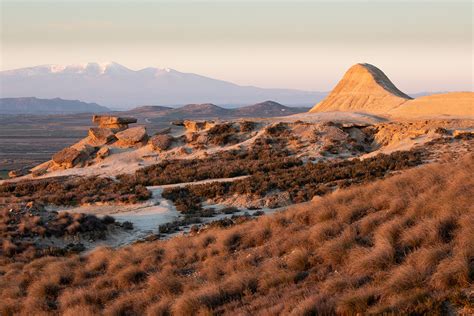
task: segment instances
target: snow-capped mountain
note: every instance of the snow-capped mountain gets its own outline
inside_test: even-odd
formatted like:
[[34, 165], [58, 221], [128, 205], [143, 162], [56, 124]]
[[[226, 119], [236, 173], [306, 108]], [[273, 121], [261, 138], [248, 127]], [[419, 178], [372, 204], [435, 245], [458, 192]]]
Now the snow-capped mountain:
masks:
[[183, 73], [175, 70], [150, 67], [135, 71], [114, 62], [108, 63], [90, 63], [64, 66], [58, 65], [45, 65], [0, 72], [0, 97], [29, 97], [75, 99], [87, 102], [96, 102], [102, 105], [114, 107], [129, 107], [140, 104], [173, 105], [179, 105], [191, 103], [212, 103], [224, 105], [233, 105], [254, 103], [269, 99], [288, 105], [309, 105], [319, 101], [324, 97], [326, 93], [285, 89], [266, 89], [249, 86], [243, 86], [190, 73]]

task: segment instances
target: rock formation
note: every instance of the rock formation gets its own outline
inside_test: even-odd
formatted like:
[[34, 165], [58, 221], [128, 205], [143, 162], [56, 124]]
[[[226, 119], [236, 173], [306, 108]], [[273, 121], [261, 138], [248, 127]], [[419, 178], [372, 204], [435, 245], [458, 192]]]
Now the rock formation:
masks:
[[27, 170], [23, 169], [18, 169], [16, 170], [10, 170], [8, 173], [8, 177], [10, 178], [14, 178], [23, 176], [27, 174], [28, 172]]
[[211, 121], [200, 121], [188, 120], [184, 120], [183, 123], [184, 127], [185, 127], [187, 132], [195, 132], [212, 128], [214, 125], [215, 127], [215, 122]]
[[91, 144], [95, 145], [96, 146], [101, 146], [106, 144], [112, 141], [116, 140], [116, 138], [112, 130], [113, 129], [107, 128], [100, 127], [96, 128], [90, 128], [88, 134]]
[[381, 70], [374, 66], [369, 64], [356, 64], [350, 68], [336, 86], [326, 98], [311, 109], [310, 112], [347, 111], [372, 113], [376, 114], [385, 113], [397, 107], [411, 99], [410, 97], [399, 90]]
[[148, 140], [148, 136], [145, 127], [140, 126], [138, 127], [129, 128], [123, 131], [116, 133], [115, 136], [118, 140], [115, 145], [119, 147], [133, 147], [145, 145]]
[[456, 116], [467, 116], [474, 117], [474, 92], [456, 92], [440, 94], [436, 94], [413, 99], [399, 90], [379, 68], [369, 64], [356, 64], [350, 68], [336, 86], [326, 98], [311, 109], [310, 112], [328, 112], [332, 111], [363, 112], [373, 114], [404, 118], [421, 117]]
[[127, 129], [129, 124], [136, 123], [137, 119], [136, 118], [128, 117], [107, 116], [99, 115], [94, 115], [92, 119], [92, 123], [98, 124], [99, 127], [103, 128], [107, 128], [111, 129], [115, 132]]
[[138, 127], [128, 128], [128, 124], [135, 123], [137, 119], [129, 117], [101, 116], [94, 115], [92, 119], [99, 127], [90, 128], [88, 132], [88, 136], [77, 143], [60, 151], [53, 156], [51, 162], [37, 167], [34, 171], [40, 170], [45, 172], [60, 169], [66, 169], [85, 166], [93, 163], [94, 159], [102, 160], [112, 153], [111, 147], [130, 148], [134, 148], [142, 146], [146, 144], [148, 140], [148, 136], [144, 127]]
[[170, 147], [174, 139], [172, 136], [165, 134], [159, 134], [150, 138], [150, 143], [153, 149], [158, 152], [166, 150]]
[[52, 159], [54, 163], [57, 167], [66, 169], [71, 168], [83, 163], [88, 159], [88, 155], [84, 152], [71, 147], [68, 147], [64, 149], [53, 155]]
[[110, 155], [110, 148], [106, 146], [104, 146], [97, 151], [96, 156], [96, 157], [100, 159], [104, 159], [106, 157]]

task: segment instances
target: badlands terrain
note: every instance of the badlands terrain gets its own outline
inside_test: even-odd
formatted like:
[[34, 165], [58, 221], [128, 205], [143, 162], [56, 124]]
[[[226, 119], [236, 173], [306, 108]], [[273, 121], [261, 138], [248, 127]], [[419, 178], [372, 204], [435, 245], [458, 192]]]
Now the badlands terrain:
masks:
[[0, 183], [0, 231], [3, 245], [0, 254], [0, 310], [2, 314], [130, 315], [257, 314], [305, 315], [398, 314], [474, 314], [474, 180], [474, 92], [451, 93], [412, 98], [399, 90], [381, 70], [370, 64], [357, 64], [350, 68], [331, 93], [308, 112], [288, 110], [270, 102], [232, 111], [209, 104], [188, 106], [189, 115], [168, 108], [142, 107], [132, 111], [80, 116], [81, 126], [62, 125], [61, 131], [81, 129], [87, 136], [59, 149], [48, 160], [10, 173], [11, 178]]
[[[51, 158], [54, 153], [87, 136], [92, 113], [79, 113], [91, 111], [90, 105], [79, 101], [48, 99], [22, 98], [12, 98], [10, 99], [0, 99], [0, 180], [2, 174], [7, 175], [10, 170], [30, 168]], [[212, 119], [217, 118], [226, 119], [248, 117], [271, 117], [306, 112], [309, 108], [289, 107], [271, 101], [267, 101], [255, 104], [232, 109], [222, 107], [212, 104], [191, 104], [177, 108], [161, 106], [140, 106], [125, 112], [109, 112], [112, 110], [100, 108], [100, 112], [96, 111], [93, 113], [107, 112], [111, 115], [122, 115], [135, 117], [139, 120], [140, 124], [145, 126], [150, 134], [169, 127], [171, 121], [182, 119]], [[29, 111], [24, 114], [17, 114], [21, 109]], [[12, 107], [19, 108], [15, 111], [11, 110]], [[2, 112], [1, 105], [5, 105]], [[46, 113], [40, 116], [39, 113]]]

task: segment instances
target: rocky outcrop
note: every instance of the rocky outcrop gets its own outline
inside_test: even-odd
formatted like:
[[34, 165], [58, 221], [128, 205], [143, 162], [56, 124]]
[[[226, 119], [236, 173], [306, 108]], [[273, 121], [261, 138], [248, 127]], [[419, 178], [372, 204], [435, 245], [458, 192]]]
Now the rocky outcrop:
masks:
[[86, 152], [78, 150], [71, 147], [69, 147], [64, 149], [53, 155], [52, 159], [55, 165], [55, 166], [66, 169], [71, 168], [84, 163], [89, 157]]
[[18, 169], [16, 170], [12, 170], [8, 172], [8, 177], [10, 178], [14, 178], [22, 176], [27, 174], [28, 172], [27, 170], [23, 169]]
[[150, 141], [151, 147], [152, 145], [153, 150], [160, 152], [169, 149], [174, 139], [172, 136], [165, 134], [160, 134], [152, 137], [151, 137]]
[[116, 140], [115, 134], [113, 133], [112, 129], [108, 128], [99, 127], [97, 128], [90, 128], [88, 132], [88, 135], [90, 143], [95, 146], [102, 146]]
[[187, 132], [195, 132], [209, 129], [216, 125], [217, 124], [213, 121], [200, 121], [184, 120], [183, 123], [184, 127], [185, 127]]
[[374, 66], [369, 64], [356, 64], [350, 68], [336, 86], [326, 98], [311, 109], [310, 112], [348, 111], [378, 114], [386, 113], [398, 107], [412, 98], [399, 90], [381, 70]]
[[456, 138], [474, 139], [474, 132], [471, 128], [471, 130], [454, 130], [452, 133], [453, 137]]
[[96, 154], [96, 157], [100, 159], [103, 159], [110, 155], [110, 148], [106, 146], [99, 149]]
[[135, 127], [127, 129], [123, 131], [116, 133], [115, 136], [118, 140], [114, 145], [127, 148], [130, 147], [138, 147], [142, 146], [146, 144], [148, 140], [148, 136], [145, 127], [139, 126], [140, 127]]
[[139, 147], [146, 144], [148, 140], [148, 136], [144, 127], [140, 127], [128, 128], [128, 124], [137, 122], [136, 118], [128, 117], [104, 116], [94, 115], [92, 121], [99, 126], [88, 129], [88, 136], [77, 143], [54, 154], [51, 161], [31, 169], [32, 174], [39, 176], [51, 171], [70, 168], [87, 166], [93, 163], [101, 160], [113, 153], [111, 147], [115, 146], [124, 148]]
[[103, 128], [107, 128], [111, 129], [115, 132], [127, 129], [129, 124], [136, 123], [138, 119], [131, 117], [122, 117], [112, 116], [94, 115], [92, 119], [92, 122], [96, 124], [100, 127]]

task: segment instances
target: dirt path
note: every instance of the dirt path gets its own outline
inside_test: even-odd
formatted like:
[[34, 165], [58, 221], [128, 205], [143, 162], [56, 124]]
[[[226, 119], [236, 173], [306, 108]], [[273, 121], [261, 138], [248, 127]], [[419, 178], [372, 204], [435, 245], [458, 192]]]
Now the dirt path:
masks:
[[[127, 232], [122, 232], [112, 236], [111, 239], [102, 243], [113, 247], [128, 244], [154, 233], [158, 233], [159, 225], [172, 222], [182, 216], [176, 209], [172, 201], [163, 198], [162, 193], [165, 188], [181, 187], [216, 182], [230, 182], [246, 178], [247, 176], [239, 176], [241, 177], [211, 179], [199, 181], [182, 183], [147, 187], [152, 193], [151, 199], [143, 203], [131, 205], [87, 205], [76, 207], [65, 208], [49, 207], [50, 210], [65, 211], [72, 213], [80, 213], [93, 214], [99, 216], [111, 215], [120, 222], [129, 221], [133, 223], [134, 227], [133, 231]], [[209, 220], [215, 220], [222, 217], [209, 218]]]

